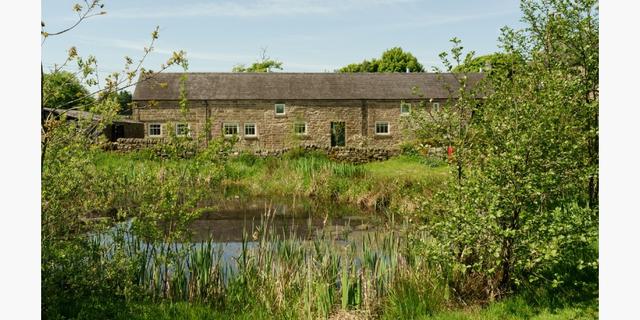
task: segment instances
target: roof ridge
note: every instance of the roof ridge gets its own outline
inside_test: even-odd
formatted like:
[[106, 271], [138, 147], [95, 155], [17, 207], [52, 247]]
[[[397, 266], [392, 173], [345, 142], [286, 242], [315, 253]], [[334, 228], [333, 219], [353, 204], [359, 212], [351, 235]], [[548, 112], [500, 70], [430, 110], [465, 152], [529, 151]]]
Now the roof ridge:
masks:
[[185, 73], [190, 74], [206, 74], [204, 75], [213, 74], [238, 75], [301, 75], [305, 74], [318, 75], [401, 75], [436, 75], [440, 74], [444, 75], [463, 74], [475, 74], [480, 75], [485, 73], [475, 72], [460, 73], [446, 72], [373, 72], [344, 72], [346, 73], [338, 72], [209, 72], [197, 71], [195, 72], [166, 72], [154, 73], [153, 75], [171, 74], [172, 75], [177, 74], [181, 75]]

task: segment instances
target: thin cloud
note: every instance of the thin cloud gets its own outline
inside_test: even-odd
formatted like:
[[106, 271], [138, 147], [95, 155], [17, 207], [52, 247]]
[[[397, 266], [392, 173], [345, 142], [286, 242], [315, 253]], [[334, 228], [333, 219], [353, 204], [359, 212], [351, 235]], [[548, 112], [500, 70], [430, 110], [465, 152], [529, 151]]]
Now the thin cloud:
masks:
[[[235, 63], [239, 60], [256, 60], [256, 55], [252, 56], [240, 54], [228, 53], [220, 53], [200, 52], [195, 50], [191, 50], [187, 48], [180, 48], [187, 53], [187, 58], [192, 59], [225, 62], [231, 62]], [[97, 39], [89, 37], [78, 36], [78, 39], [88, 41], [98, 46], [115, 48], [132, 50], [143, 51], [144, 47], [148, 45], [148, 42], [140, 41], [131, 41], [119, 39], [101, 38]], [[164, 49], [167, 47], [155, 45], [152, 52], [153, 53], [164, 55], [172, 55], [175, 50]]]
[[180, 2], [173, 6], [168, 6], [153, 8], [138, 8], [109, 12], [106, 17], [122, 19], [180, 18], [197, 17], [250, 17], [273, 16], [322, 15], [367, 6], [380, 6], [411, 2], [415, 0], [332, 0], [327, 1], [315, 0], [262, 0], [241, 2], [225, 0], [212, 3], [201, 3], [187, 4]]

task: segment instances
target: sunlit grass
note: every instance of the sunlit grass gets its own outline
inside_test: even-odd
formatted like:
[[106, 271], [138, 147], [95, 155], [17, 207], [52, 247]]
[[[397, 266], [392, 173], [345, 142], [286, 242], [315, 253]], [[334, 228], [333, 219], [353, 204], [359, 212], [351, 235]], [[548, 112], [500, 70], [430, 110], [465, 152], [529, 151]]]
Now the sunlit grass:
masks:
[[[386, 160], [359, 165], [332, 161], [325, 156], [316, 153], [288, 155], [277, 157], [261, 158], [245, 153], [230, 159], [224, 166], [224, 177], [219, 187], [224, 190], [212, 190], [212, 194], [224, 195], [226, 189], [241, 190], [252, 196], [285, 197], [305, 197], [353, 205], [374, 210], [392, 209], [400, 213], [409, 213], [415, 211], [420, 197], [427, 197], [443, 187], [449, 175], [449, 168], [445, 162], [435, 159], [405, 156], [400, 156]], [[187, 168], [191, 159], [159, 159], [144, 151], [127, 153], [100, 152], [94, 155], [94, 162], [98, 170], [110, 171], [118, 170], [159, 172], [164, 167]]]
[[443, 162], [437, 166], [428, 165], [412, 157], [400, 156], [384, 161], [367, 163], [363, 165], [372, 175], [375, 178], [385, 178], [387, 179], [400, 178], [418, 181], [426, 179], [430, 180], [435, 179], [445, 179], [449, 172], [449, 167]]

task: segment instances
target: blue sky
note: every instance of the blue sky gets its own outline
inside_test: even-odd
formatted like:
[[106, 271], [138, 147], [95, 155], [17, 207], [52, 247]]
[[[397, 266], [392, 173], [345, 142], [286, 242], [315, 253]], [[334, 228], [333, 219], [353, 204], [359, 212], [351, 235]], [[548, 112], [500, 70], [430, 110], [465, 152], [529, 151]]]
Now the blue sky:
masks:
[[[105, 7], [106, 15], [90, 18], [69, 33], [47, 39], [42, 50], [45, 70], [64, 60], [69, 47], [76, 46], [80, 55], [85, 56], [90, 54], [96, 56], [101, 74], [122, 70], [125, 55], [134, 58], [140, 57], [154, 27], [160, 25], [160, 36], [155, 47], [156, 51], [146, 61], [146, 68], [155, 69], [175, 50], [186, 50], [191, 71], [230, 71], [235, 64], [249, 64], [257, 59], [262, 48], [267, 48], [267, 55], [283, 62], [285, 72], [317, 72], [332, 71], [347, 64], [380, 56], [385, 49], [398, 46], [414, 54], [425, 67], [440, 66], [438, 53], [450, 48], [448, 40], [454, 36], [461, 39], [465, 48], [483, 54], [497, 51], [499, 31], [503, 25], [518, 26], [520, 14], [518, 0], [446, 0], [245, 0], [193, 0], [173, 1], [165, 0], [107, 1]], [[73, 24], [76, 14], [71, 10], [74, 3], [83, 1], [49, 0], [42, 2], [42, 19], [46, 24], [45, 31], [54, 32]]]

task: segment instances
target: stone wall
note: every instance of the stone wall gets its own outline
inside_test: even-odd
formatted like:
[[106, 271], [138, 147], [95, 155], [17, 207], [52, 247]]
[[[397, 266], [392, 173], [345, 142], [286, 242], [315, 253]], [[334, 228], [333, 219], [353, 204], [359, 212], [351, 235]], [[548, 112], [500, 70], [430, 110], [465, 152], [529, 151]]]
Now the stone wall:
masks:
[[[254, 151], [267, 150], [281, 150], [299, 146], [308, 146], [329, 147], [331, 139], [331, 122], [345, 122], [346, 148], [397, 149], [403, 141], [411, 138], [411, 133], [406, 131], [402, 121], [405, 117], [400, 114], [400, 101], [380, 100], [311, 100], [289, 101], [263, 100], [216, 100], [214, 101], [189, 101], [189, 111], [184, 115], [180, 112], [177, 101], [159, 101], [152, 103], [148, 101], [136, 101], [139, 108], [135, 110], [132, 118], [145, 123], [145, 137], [149, 137], [149, 123], [159, 123], [162, 127], [162, 136], [153, 139], [166, 137], [169, 130], [174, 130], [177, 123], [188, 122], [192, 137], [204, 135], [205, 122], [208, 117], [211, 123], [210, 137], [221, 136], [224, 123], [237, 124], [240, 138], [236, 148], [240, 150]], [[389, 135], [379, 135], [375, 133], [375, 124], [378, 120], [388, 122], [390, 130]], [[302, 136], [294, 133], [295, 122], [306, 122], [308, 132]], [[244, 124], [255, 124], [257, 136], [253, 137], [244, 136]], [[285, 115], [276, 115], [274, 107], [275, 103], [285, 103]], [[417, 106], [417, 101], [412, 102]]]
[[[338, 147], [307, 145], [301, 148], [304, 150], [318, 152], [325, 154], [331, 159], [335, 161], [343, 162], [356, 163], [354, 164], [386, 160], [401, 153], [399, 149], [370, 148]], [[280, 156], [292, 150], [294, 148], [284, 148], [286, 149], [274, 150], [261, 150], [252, 152], [252, 154], [261, 157]], [[233, 155], [238, 155], [241, 153], [237, 152]]]
[[[307, 145], [301, 148], [306, 151], [312, 151], [324, 153], [331, 159], [336, 161], [354, 163], [365, 163], [373, 161], [383, 161], [400, 154], [400, 149], [374, 148], [336, 147]], [[121, 138], [114, 142], [110, 143], [105, 149], [117, 151], [126, 152], [148, 149], [152, 149], [158, 144], [166, 140], [155, 138]], [[237, 156], [244, 152], [248, 152], [259, 157], [264, 157], [281, 156], [294, 148], [283, 148], [281, 149], [242, 151], [234, 151], [231, 156]]]
[[139, 150], [150, 149], [159, 143], [164, 141], [163, 139], [153, 138], [119, 138], [116, 142], [112, 142], [107, 149], [111, 150], [120, 151], [135, 151]]

